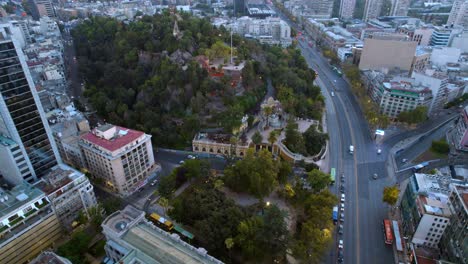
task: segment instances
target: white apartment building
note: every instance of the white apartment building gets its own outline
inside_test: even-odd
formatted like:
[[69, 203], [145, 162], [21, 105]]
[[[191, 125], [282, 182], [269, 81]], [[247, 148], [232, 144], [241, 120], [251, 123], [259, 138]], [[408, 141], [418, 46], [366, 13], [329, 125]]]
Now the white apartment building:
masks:
[[412, 78], [415, 78], [415, 83], [419, 85], [426, 86], [431, 89], [433, 97], [428, 110], [428, 114], [432, 114], [443, 108], [444, 104], [448, 101], [448, 91], [447, 87], [448, 83], [448, 77], [445, 73], [431, 69], [427, 69], [423, 72], [418, 72], [416, 71], [412, 73]]
[[341, 19], [352, 19], [353, 17], [355, 6], [356, 4], [356, 0], [341, 0], [339, 15]]
[[291, 29], [289, 25], [284, 21], [279, 18], [272, 17], [268, 17], [264, 19], [257, 19], [244, 16], [238, 19], [237, 19], [235, 23], [231, 25], [232, 30], [236, 33], [242, 36], [250, 38], [258, 39], [262, 43], [274, 45], [280, 45], [286, 47], [292, 44]]
[[431, 61], [432, 65], [434, 65], [438, 67], [444, 67], [449, 63], [456, 63], [459, 61], [461, 54], [461, 50], [457, 48], [445, 47], [435, 47], [432, 49], [431, 56]]
[[89, 172], [95, 177], [102, 178], [107, 187], [123, 196], [127, 196], [146, 184], [146, 180], [155, 169], [155, 164], [151, 140], [151, 136], [143, 132], [116, 126], [108, 124], [97, 127], [90, 132], [81, 136], [80, 144]]
[[89, 209], [97, 205], [97, 201], [94, 192], [93, 187], [89, 180], [83, 173], [63, 164], [60, 164], [55, 167], [35, 185], [37, 187], [43, 191], [51, 202], [53, 208], [63, 227], [71, 231], [73, 221], [77, 218], [80, 211], [82, 211], [89, 216]]
[[457, 124], [453, 129], [452, 132], [452, 136], [451, 138], [453, 143], [457, 149], [465, 151], [468, 151], [468, 106], [466, 106], [461, 112], [460, 117]]
[[451, 11], [449, 17], [447, 21], [447, 25], [450, 26], [454, 25], [461, 26], [465, 28], [468, 28], [468, 1], [466, 0], [455, 0], [453, 3]]
[[407, 16], [410, 5], [410, 0], [393, 0], [392, 3], [392, 5], [390, 13], [391, 16]]
[[381, 8], [382, 10], [383, 1], [381, 0], [366, 0], [365, 3], [363, 18], [364, 21], [368, 21], [369, 20], [374, 19], [380, 16]]
[[450, 191], [449, 185], [451, 180], [451, 176], [440, 174], [431, 175], [427, 174], [416, 173], [410, 180], [403, 195], [400, 206], [402, 218], [402, 224], [404, 235], [408, 237], [413, 244], [417, 247], [437, 248], [440, 241], [445, 230], [449, 224], [450, 212], [448, 203], [449, 199]]
[[438, 27], [434, 27], [434, 30], [431, 37], [430, 45], [433, 46], [450, 46], [454, 37], [459, 34], [463, 32], [463, 27], [458, 26], [452, 27], [444, 27], [440, 26]]

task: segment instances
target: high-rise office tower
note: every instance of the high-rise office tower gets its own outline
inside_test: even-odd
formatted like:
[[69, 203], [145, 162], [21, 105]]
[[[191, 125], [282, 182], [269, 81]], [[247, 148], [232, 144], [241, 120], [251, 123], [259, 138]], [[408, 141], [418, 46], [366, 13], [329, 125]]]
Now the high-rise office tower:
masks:
[[23, 180], [33, 182], [44, 175], [55, 165], [60, 162], [60, 158], [37, 93], [23, 54], [12, 35], [9, 27], [0, 27], [0, 135], [10, 139], [16, 144], [4, 144], [0, 145], [0, 159], [2, 166], [0, 166], [0, 174], [3, 174], [11, 182], [17, 182]]
[[452, 6], [452, 7], [447, 23], [448, 26], [455, 25], [463, 26], [466, 29], [468, 29], [468, 1], [466, 0], [455, 0]]
[[36, 20], [40, 20], [40, 17], [47, 16], [52, 18], [56, 17], [56, 13], [53, 4], [51, 0], [29, 0], [29, 5], [31, 9], [33, 18]]
[[383, 0], [366, 0], [364, 11], [363, 20], [366, 21], [379, 17], [382, 8], [383, 2]]
[[311, 9], [310, 12], [310, 17], [313, 18], [330, 18], [332, 14], [333, 4], [334, 0], [311, 0], [309, 1], [305, 1], [304, 3]]
[[356, 3], [356, 0], [341, 0], [339, 14], [341, 19], [349, 19], [353, 18], [354, 11]]
[[392, 16], [407, 16], [409, 7], [410, 7], [410, 0], [393, 0], [390, 14]]

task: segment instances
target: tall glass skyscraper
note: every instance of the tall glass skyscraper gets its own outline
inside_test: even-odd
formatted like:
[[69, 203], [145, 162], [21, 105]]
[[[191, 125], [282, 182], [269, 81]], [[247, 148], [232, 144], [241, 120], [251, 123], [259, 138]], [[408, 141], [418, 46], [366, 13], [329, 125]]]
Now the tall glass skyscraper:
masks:
[[13, 153], [14, 159], [17, 165], [20, 177], [29, 182], [33, 182], [44, 175], [55, 165], [60, 162], [60, 158], [37, 93], [23, 54], [20, 48], [15, 45], [15, 41], [11, 36], [8, 26], [0, 29], [0, 134], [14, 140], [18, 145], [21, 151]]

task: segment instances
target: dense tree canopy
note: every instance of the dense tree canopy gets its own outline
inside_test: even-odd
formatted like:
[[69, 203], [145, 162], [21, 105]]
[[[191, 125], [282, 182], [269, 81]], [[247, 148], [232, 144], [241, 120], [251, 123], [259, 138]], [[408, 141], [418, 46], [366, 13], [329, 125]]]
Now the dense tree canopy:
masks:
[[385, 187], [383, 191], [383, 201], [391, 206], [394, 206], [398, 200], [399, 194], [399, 190], [397, 186], [388, 186], [390, 187]]
[[325, 145], [328, 138], [328, 135], [325, 133], [321, 133], [317, 130], [317, 126], [313, 125], [311, 126], [302, 134], [297, 130], [297, 125], [294, 121], [290, 120], [287, 125], [285, 135], [286, 137], [284, 142], [288, 149], [296, 153], [299, 153], [308, 156], [312, 156], [318, 154]]
[[234, 165], [225, 170], [225, 176], [226, 184], [235, 191], [249, 193], [259, 198], [262, 198], [270, 194], [278, 183], [278, 175], [279, 169], [277, 163], [274, 161], [271, 153], [264, 149], [256, 153], [255, 153], [253, 149], [249, 149], [246, 154], [245, 158], [236, 162]]
[[427, 114], [428, 108], [425, 106], [419, 106], [414, 109], [414, 110], [402, 112], [398, 115], [398, 121], [410, 124], [417, 124], [422, 122], [426, 120], [427, 118]]
[[198, 185], [188, 189], [174, 201], [173, 208], [168, 214], [177, 221], [193, 227], [195, 234], [198, 239], [200, 244], [212, 255], [220, 257], [227, 257], [227, 249], [225, 243], [226, 239], [234, 237], [238, 234], [237, 230], [240, 222], [246, 219], [246, 212], [239, 207], [231, 200], [226, 198], [224, 194], [216, 189], [210, 184]]
[[277, 90], [277, 97], [283, 105], [286, 111], [292, 115], [320, 120], [324, 103], [324, 99], [318, 86], [314, 85], [314, 81], [316, 76], [315, 72], [309, 68], [305, 60], [302, 56], [300, 50], [292, 47], [284, 50], [279, 47], [272, 47], [268, 50], [267, 57], [267, 62], [269, 63], [271, 74], [273, 84]]
[[158, 146], [175, 147], [183, 147], [189, 145], [196, 132], [205, 127], [223, 128], [228, 133], [236, 130], [244, 113], [255, 110], [265, 91], [265, 79], [270, 75], [279, 100], [284, 104], [286, 111], [297, 116], [317, 119], [321, 117], [324, 101], [318, 86], [312, 85], [316, 74], [309, 69], [299, 50], [293, 47], [286, 49], [278, 47], [261, 46], [254, 41], [244, 39], [237, 35], [233, 35], [234, 56], [236, 65], [246, 59], [242, 75], [243, 94], [238, 96], [229, 77], [210, 78], [207, 72], [192, 58], [199, 55], [206, 55], [212, 59], [220, 56], [226, 62], [231, 49], [226, 45], [230, 40], [230, 34], [223, 27], [215, 28], [208, 20], [196, 18], [184, 13], [179, 15], [183, 18], [177, 23], [181, 33], [177, 38], [172, 33], [176, 17], [168, 13], [152, 16], [145, 16], [139, 20], [126, 24], [114, 19], [102, 17], [93, 17], [76, 27], [72, 33], [76, 46], [76, 51], [81, 73], [85, 81], [86, 90], [84, 94], [100, 116], [113, 123], [144, 131], [153, 135], [153, 140]]
[[188, 145], [197, 131], [203, 126], [224, 128], [229, 132], [238, 125], [245, 112], [256, 105], [263, 95], [264, 89], [263, 81], [255, 76], [263, 74], [266, 70], [259, 64], [251, 61], [250, 53], [262, 52], [261, 47], [250, 41], [241, 41], [237, 35], [232, 40], [236, 48], [237, 62], [247, 58], [246, 67], [242, 73], [245, 92], [240, 96], [236, 96], [229, 78], [225, 76], [218, 80], [208, 77], [207, 71], [199, 66], [193, 57], [205, 54], [212, 58], [219, 56], [224, 59], [229, 53], [229, 47], [225, 44], [230, 34], [224, 29], [215, 29], [208, 20], [196, 18], [184, 13], [179, 15], [184, 19], [177, 22], [182, 35], [179, 40], [172, 34], [175, 18], [168, 13], [151, 17], [146, 15], [140, 20], [125, 24], [111, 18], [93, 17], [76, 27], [72, 33], [76, 46], [76, 51], [81, 73], [85, 81], [86, 89], [84, 94], [100, 116], [113, 123], [145, 131], [153, 135], [153, 141], [159, 146], [182, 147]]
[[280, 210], [277, 206], [271, 205], [264, 209], [262, 215], [256, 215], [240, 222], [237, 229], [238, 234], [235, 238], [235, 243], [241, 250], [241, 251], [247, 258], [256, 260], [261, 263], [272, 263], [275, 257], [281, 258], [285, 255], [289, 240], [289, 236], [285, 220], [285, 213]]

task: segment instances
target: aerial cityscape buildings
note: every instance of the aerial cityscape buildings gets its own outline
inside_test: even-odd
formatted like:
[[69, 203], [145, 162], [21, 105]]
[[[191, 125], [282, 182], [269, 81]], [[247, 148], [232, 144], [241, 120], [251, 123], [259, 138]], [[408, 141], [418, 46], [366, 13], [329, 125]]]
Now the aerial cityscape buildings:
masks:
[[0, 13], [0, 263], [66, 264], [77, 263], [311, 263], [319, 259], [326, 263], [468, 263], [468, 2], [464, 0], [426, 2], [403, 0], [284, 0], [157, 1], [129, 0], [106, 1], [30, 0], [1, 2]]
[[[9, 155], [2, 157], [5, 161], [19, 166], [15, 176], [20, 179], [25, 180], [31, 183], [44, 175], [61, 160], [52, 137], [51, 132], [36, 90], [23, 54], [20, 48], [15, 44], [15, 40], [9, 32], [9, 27], [3, 27], [1, 32], [3, 40], [0, 44], [3, 47], [1, 52], [4, 59], [2, 62], [3, 77], [0, 81], [2, 85], [0, 105], [2, 119], [0, 123], [0, 131], [4, 136], [8, 136], [17, 144], [16, 148], [11, 149], [13, 156]], [[19, 159], [11, 159], [19, 156], [23, 157]]]

